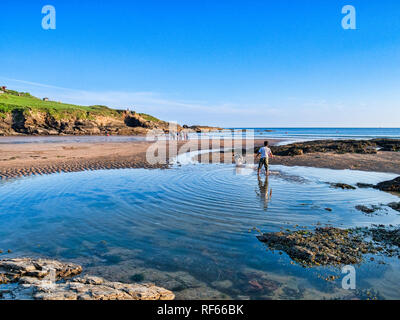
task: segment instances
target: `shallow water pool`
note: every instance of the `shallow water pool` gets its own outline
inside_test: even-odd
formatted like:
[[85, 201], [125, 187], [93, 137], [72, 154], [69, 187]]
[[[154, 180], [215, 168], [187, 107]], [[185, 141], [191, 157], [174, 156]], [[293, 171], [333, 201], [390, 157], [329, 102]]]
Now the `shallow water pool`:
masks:
[[[341, 275], [340, 270], [326, 267], [306, 269], [292, 262], [286, 254], [267, 251], [265, 245], [257, 240], [254, 228], [265, 232], [300, 226], [331, 225], [343, 228], [376, 224], [400, 224], [399, 213], [386, 206], [370, 217], [355, 209], [355, 205], [380, 205], [399, 200], [398, 196], [372, 189], [342, 190], [333, 188], [326, 182], [342, 182], [352, 184], [359, 182], [373, 183], [394, 178], [392, 174], [296, 167], [272, 166], [272, 173], [267, 181], [264, 175], [260, 180], [252, 169], [243, 170], [230, 165], [188, 165], [167, 170], [125, 169], [66, 173], [25, 178], [0, 182], [0, 248], [4, 253], [0, 257], [15, 257], [22, 256], [47, 257], [81, 263], [86, 273], [102, 276], [113, 281], [132, 282], [137, 281], [152, 282], [172, 290], [179, 299], [320, 299], [364, 297], [367, 290], [372, 290], [378, 298], [400, 298], [400, 292], [396, 284], [400, 278], [398, 258], [386, 258], [383, 265], [368, 260], [357, 267], [357, 292], [342, 289], [341, 280], [325, 281], [327, 275]], [[9, 248], [13, 253], [6, 253]]]

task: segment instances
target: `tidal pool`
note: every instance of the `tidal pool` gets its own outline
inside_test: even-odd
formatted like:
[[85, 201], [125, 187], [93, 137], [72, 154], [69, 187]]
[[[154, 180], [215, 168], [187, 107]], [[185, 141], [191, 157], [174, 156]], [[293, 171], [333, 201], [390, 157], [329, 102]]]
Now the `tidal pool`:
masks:
[[[265, 245], [257, 240], [254, 228], [266, 232], [300, 226], [331, 225], [342, 228], [380, 224], [400, 224], [400, 214], [385, 205], [371, 217], [355, 209], [355, 205], [381, 205], [400, 200], [398, 196], [372, 189], [342, 190], [333, 188], [326, 182], [373, 183], [394, 178], [393, 174], [295, 167], [272, 166], [272, 173], [267, 182], [264, 175], [260, 181], [252, 169], [242, 169], [229, 165], [201, 165], [197, 164], [162, 170], [132, 169], [91, 171], [30, 177], [0, 182], [0, 248], [3, 252], [0, 257], [48, 257], [82, 264], [86, 273], [121, 282], [152, 282], [174, 291], [178, 299], [297, 299], [368, 298], [367, 290], [380, 299], [400, 299], [398, 258], [385, 258], [382, 264], [367, 259], [360, 265], [355, 266], [357, 274], [357, 291], [341, 289], [341, 271], [332, 267], [303, 268], [295, 263], [284, 253], [267, 251]], [[333, 274], [339, 277], [334, 281], [325, 281], [326, 277]]]

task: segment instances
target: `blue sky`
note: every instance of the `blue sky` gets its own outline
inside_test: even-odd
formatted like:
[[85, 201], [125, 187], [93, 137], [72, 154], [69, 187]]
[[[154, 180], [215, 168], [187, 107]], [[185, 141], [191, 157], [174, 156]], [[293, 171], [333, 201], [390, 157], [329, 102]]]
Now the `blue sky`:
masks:
[[[326, 127], [400, 127], [400, 2], [384, 0], [299, 0], [251, 1], [217, 0], [75, 1], [39, 1], [3, 0], [0, 21], [0, 81], [9, 87], [67, 102], [87, 105], [100, 104], [122, 108], [128, 107], [179, 123], [214, 125], [229, 127]], [[357, 30], [345, 30], [341, 28], [342, 8], [346, 4], [354, 5], [357, 15]], [[42, 30], [42, 7], [48, 3], [56, 8], [57, 30]]]

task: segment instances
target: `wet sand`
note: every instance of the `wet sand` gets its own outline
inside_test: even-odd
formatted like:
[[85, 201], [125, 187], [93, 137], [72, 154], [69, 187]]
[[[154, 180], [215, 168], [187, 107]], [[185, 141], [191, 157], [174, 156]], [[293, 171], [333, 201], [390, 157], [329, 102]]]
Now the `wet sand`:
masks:
[[[154, 143], [150, 141], [127, 141], [125, 142], [94, 142], [88, 143], [84, 142], [42, 143], [26, 143], [22, 144], [16, 143], [0, 144], [0, 178], [12, 178], [40, 174], [49, 174], [59, 172], [75, 172], [87, 170], [113, 169], [134, 168], [145, 168], [150, 169], [167, 168], [169, 164], [151, 164], [146, 161], [146, 151]], [[197, 145], [201, 150], [200, 142], [196, 140], [191, 141], [171, 141], [171, 143], [177, 144], [178, 151], [184, 144]], [[169, 146], [167, 141], [167, 154], [169, 158], [175, 157], [177, 152], [168, 153]], [[212, 148], [211, 143], [202, 148]], [[271, 140], [272, 142], [276, 143], [280, 140]], [[221, 146], [223, 146], [223, 140], [221, 140]]]
[[[169, 164], [149, 164], [146, 159], [146, 152], [153, 142], [143, 141], [129, 141], [125, 142], [94, 142], [88, 143], [84, 142], [52, 143], [0, 144], [0, 178], [9, 178], [40, 174], [47, 174], [59, 172], [72, 172], [88, 170], [134, 168], [167, 168]], [[315, 153], [298, 156], [279, 156], [272, 160], [270, 164], [280, 164], [288, 166], [305, 166], [338, 169], [348, 169], [370, 171], [400, 173], [400, 152], [379, 152], [375, 154], [349, 154]], [[188, 141], [174, 141], [178, 149]], [[268, 139], [272, 145], [277, 143], [281, 140]], [[262, 140], [256, 140], [254, 145], [262, 145]], [[196, 140], [189, 142], [194, 145], [199, 143]], [[212, 148], [211, 144], [202, 148]], [[177, 154], [173, 152], [169, 157], [173, 157]]]

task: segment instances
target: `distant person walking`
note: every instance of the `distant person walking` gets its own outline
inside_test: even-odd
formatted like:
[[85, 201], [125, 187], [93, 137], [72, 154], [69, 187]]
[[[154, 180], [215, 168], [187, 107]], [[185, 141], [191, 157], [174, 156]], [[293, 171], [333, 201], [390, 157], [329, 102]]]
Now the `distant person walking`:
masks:
[[261, 147], [258, 152], [258, 157], [260, 154], [260, 158], [258, 168], [258, 176], [263, 166], [265, 167], [266, 175], [269, 175], [269, 157], [273, 158], [274, 157], [270, 148], [268, 147], [269, 143], [268, 141], [264, 141], [264, 147]]

